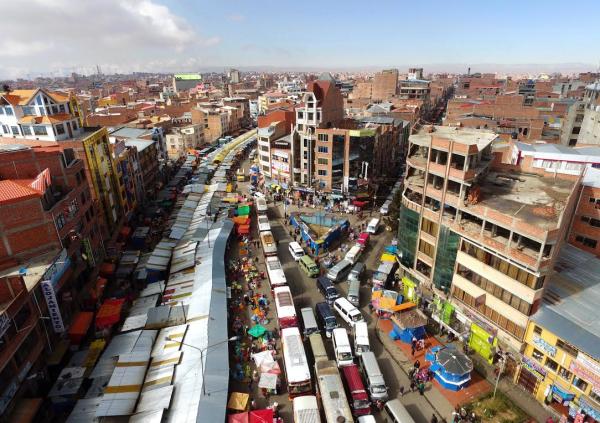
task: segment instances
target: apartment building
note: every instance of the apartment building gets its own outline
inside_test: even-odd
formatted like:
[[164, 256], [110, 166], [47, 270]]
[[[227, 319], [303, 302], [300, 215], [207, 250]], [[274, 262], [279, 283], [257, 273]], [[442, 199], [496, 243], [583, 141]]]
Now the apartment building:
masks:
[[413, 100], [428, 101], [430, 93], [430, 81], [418, 79], [408, 79], [406, 80], [402, 80], [399, 82], [398, 93], [398, 98], [404, 100]]
[[387, 69], [389, 70], [384, 70], [375, 74], [372, 83], [371, 98], [376, 101], [381, 101], [389, 99], [397, 93], [398, 82], [399, 74], [397, 69]]
[[567, 244], [561, 251], [556, 263], [556, 270], [549, 278], [542, 304], [537, 312], [531, 317], [525, 337], [525, 344], [518, 371], [515, 376], [515, 382], [541, 402], [550, 406], [561, 414], [571, 416], [577, 421], [598, 421], [600, 416], [600, 314], [598, 307], [600, 296], [600, 259]]
[[38, 88], [34, 90], [14, 90], [0, 94], [0, 135], [17, 139], [25, 138], [43, 141], [59, 141], [78, 136], [82, 133], [81, 123], [79, 118], [76, 100], [68, 95], [63, 93]]
[[314, 181], [315, 168], [316, 128], [331, 128], [339, 124], [344, 119], [344, 102], [340, 91], [331, 81], [317, 80], [307, 83], [307, 91], [304, 95], [301, 103], [296, 109], [296, 134], [292, 138], [293, 143], [292, 150], [298, 151], [298, 156], [294, 158], [293, 177], [294, 182], [307, 186], [312, 188]]
[[583, 119], [581, 123], [581, 129], [577, 141], [577, 145], [600, 145], [600, 80], [585, 86], [585, 92], [583, 101], [585, 105], [585, 111]]
[[198, 149], [205, 143], [204, 132], [204, 124], [197, 123], [180, 127], [175, 127], [171, 128], [170, 132], [166, 134], [167, 153], [169, 158], [173, 160], [177, 160], [181, 157], [185, 156], [190, 149]]
[[600, 164], [596, 163], [596, 167], [586, 169], [580, 189], [576, 210], [571, 229], [569, 234], [568, 241], [575, 246], [600, 258], [600, 169], [597, 168]]
[[432, 292], [454, 310], [454, 325], [447, 325], [458, 334], [468, 337], [470, 347], [490, 361], [496, 347], [520, 351], [529, 317], [539, 308], [546, 276], [551, 270], [562, 241], [566, 236], [577, 197], [578, 178], [549, 177], [534, 173], [524, 165], [504, 164], [494, 158], [493, 145], [500, 137], [493, 131], [435, 126], [425, 128], [409, 138], [406, 175], [400, 215], [399, 248], [403, 272], [408, 283], [420, 285], [421, 292]]
[[181, 73], [179, 74], [174, 74], [172, 81], [173, 88], [176, 93], [184, 92], [194, 88], [198, 85], [202, 83], [202, 75], [195, 73]]

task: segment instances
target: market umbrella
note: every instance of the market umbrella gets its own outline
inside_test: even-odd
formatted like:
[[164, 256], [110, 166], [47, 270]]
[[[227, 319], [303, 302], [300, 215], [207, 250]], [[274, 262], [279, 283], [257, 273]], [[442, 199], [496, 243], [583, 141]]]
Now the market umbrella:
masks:
[[259, 324], [258, 324], [254, 326], [248, 331], [249, 334], [255, 338], [261, 337], [261, 336], [265, 334], [266, 330], [267, 329], [263, 326]]
[[250, 417], [249, 423], [272, 423], [273, 419], [274, 411], [270, 408], [266, 408], [268, 409], [253, 410], [249, 412], [249, 419]]
[[259, 388], [263, 388], [271, 390], [275, 390], [277, 385], [277, 383], [278, 375], [270, 373], [261, 373], [258, 385]]
[[436, 355], [436, 360], [444, 369], [446, 373], [458, 375], [463, 375], [469, 373], [473, 370], [473, 365], [471, 359], [463, 353], [463, 352], [453, 348], [441, 348]]

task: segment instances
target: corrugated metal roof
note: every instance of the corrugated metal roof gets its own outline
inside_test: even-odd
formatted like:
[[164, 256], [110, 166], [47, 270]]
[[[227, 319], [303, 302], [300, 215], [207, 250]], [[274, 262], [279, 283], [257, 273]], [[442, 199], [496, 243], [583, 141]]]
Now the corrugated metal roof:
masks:
[[25, 199], [37, 197], [41, 197], [42, 193], [36, 190], [31, 187], [18, 183], [13, 180], [0, 180], [0, 203], [9, 202], [14, 201], [20, 199]]

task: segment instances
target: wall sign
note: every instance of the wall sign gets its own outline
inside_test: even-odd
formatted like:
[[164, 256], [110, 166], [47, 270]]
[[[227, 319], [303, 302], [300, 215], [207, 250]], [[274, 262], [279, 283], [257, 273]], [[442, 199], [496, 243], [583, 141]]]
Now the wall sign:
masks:
[[547, 354], [552, 357], [555, 357], [557, 350], [557, 348], [541, 338], [536, 336], [535, 335], [532, 339], [532, 343], [538, 348], [545, 352]]
[[570, 370], [577, 376], [587, 381], [593, 385], [594, 390], [600, 390], [600, 366], [582, 353], [579, 353], [576, 360], [571, 360]]
[[47, 304], [51, 322], [52, 322], [53, 328], [56, 333], [61, 333], [65, 331], [65, 329], [60, 310], [56, 297], [55, 291], [51, 281], [47, 280], [41, 282], [41, 288]]
[[547, 373], [545, 369], [540, 365], [534, 361], [523, 355], [522, 360], [522, 366], [539, 379], [543, 379], [546, 375]]

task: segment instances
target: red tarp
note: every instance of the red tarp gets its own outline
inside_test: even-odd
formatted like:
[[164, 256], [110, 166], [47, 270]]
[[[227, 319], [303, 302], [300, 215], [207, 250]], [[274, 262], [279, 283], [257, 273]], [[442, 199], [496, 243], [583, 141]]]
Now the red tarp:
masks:
[[241, 235], [244, 234], [249, 234], [250, 232], [250, 225], [239, 225], [237, 229], [237, 233]]
[[259, 410], [255, 410], [247, 412], [232, 414], [228, 416], [228, 423], [273, 423], [273, 418], [274, 414], [272, 409], [263, 409]]
[[359, 207], [361, 208], [367, 205], [368, 203], [368, 201], [364, 201], [354, 200], [352, 204], [357, 207]]
[[79, 312], [75, 317], [71, 326], [69, 330], [69, 337], [72, 344], [76, 345], [80, 345], [83, 339], [87, 333], [90, 326], [93, 320], [93, 312]]
[[119, 299], [108, 299], [103, 303], [98, 311], [96, 318], [96, 325], [97, 329], [102, 329], [107, 328], [119, 322], [121, 317], [121, 311], [125, 300], [121, 298]]
[[116, 266], [115, 264], [107, 262], [104, 262], [100, 267], [100, 272], [99, 270], [100, 275], [106, 278], [110, 277], [114, 274]]

